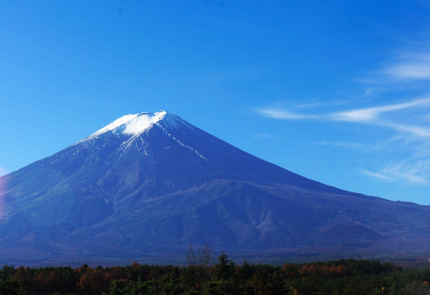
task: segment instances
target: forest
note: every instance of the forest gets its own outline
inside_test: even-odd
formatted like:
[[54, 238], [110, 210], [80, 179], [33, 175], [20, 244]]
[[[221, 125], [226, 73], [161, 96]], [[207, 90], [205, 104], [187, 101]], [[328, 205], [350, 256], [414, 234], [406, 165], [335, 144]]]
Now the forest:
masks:
[[266, 264], [248, 264], [245, 260], [237, 264], [223, 252], [213, 264], [210, 253], [206, 247], [196, 251], [190, 249], [187, 254], [188, 264], [183, 266], [166, 266], [142, 265], [136, 262], [129, 266], [95, 267], [84, 265], [76, 268], [59, 266], [55, 267], [37, 267], [39, 268], [4, 266], [0, 271], [0, 294], [141, 294], [264, 294], [278, 295], [283, 294], [330, 295], [343, 294], [348, 295], [363, 294], [370, 295], [375, 294], [430, 294], [430, 268], [404, 269], [392, 263], [367, 260], [356, 260], [352, 259], [299, 264], [287, 263], [278, 266]]

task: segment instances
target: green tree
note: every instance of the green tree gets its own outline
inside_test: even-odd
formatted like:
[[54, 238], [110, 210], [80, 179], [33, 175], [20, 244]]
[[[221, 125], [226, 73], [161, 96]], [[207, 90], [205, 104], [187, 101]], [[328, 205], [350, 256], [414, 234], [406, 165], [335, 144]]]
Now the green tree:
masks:
[[0, 281], [0, 294], [5, 295], [22, 295], [26, 293], [24, 292], [21, 284], [15, 279], [11, 279], [11, 280]]
[[218, 262], [215, 266], [217, 278], [219, 279], [226, 280], [232, 275], [234, 267], [234, 263], [230, 260], [229, 260], [227, 255], [223, 252], [222, 252], [220, 256], [218, 258]]

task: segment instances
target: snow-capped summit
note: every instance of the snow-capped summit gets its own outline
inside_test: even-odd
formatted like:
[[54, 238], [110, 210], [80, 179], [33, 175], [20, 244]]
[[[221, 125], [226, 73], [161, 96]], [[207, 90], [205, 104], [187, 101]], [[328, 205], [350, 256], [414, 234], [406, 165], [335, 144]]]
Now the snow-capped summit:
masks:
[[92, 138], [111, 131], [128, 135], [138, 135], [152, 127], [156, 123], [163, 119], [167, 113], [167, 112], [163, 110], [158, 112], [152, 113], [144, 112], [136, 114], [130, 114], [123, 116], [104, 127], [91, 135], [89, 138]]

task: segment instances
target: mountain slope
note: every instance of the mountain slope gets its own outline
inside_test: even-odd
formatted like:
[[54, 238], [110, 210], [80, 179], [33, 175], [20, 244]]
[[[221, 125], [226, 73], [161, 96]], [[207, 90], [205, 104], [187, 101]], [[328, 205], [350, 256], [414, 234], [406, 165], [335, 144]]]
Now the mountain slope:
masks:
[[49, 157], [36, 162], [4, 177], [3, 210], [0, 221], [0, 251], [9, 254], [0, 258], [0, 263], [11, 263], [27, 252], [34, 263], [79, 261], [84, 262], [88, 259], [104, 262], [114, 258], [135, 260], [158, 255], [183, 256], [187, 245], [208, 242], [215, 248], [237, 253], [254, 253], [271, 251], [312, 253], [337, 251], [341, 256], [342, 251], [355, 253], [421, 251], [429, 246], [430, 207], [402, 202], [394, 202], [344, 191], [310, 180], [248, 154], [191, 125], [177, 116], [163, 112], [144, 113], [122, 117], [83, 140]]

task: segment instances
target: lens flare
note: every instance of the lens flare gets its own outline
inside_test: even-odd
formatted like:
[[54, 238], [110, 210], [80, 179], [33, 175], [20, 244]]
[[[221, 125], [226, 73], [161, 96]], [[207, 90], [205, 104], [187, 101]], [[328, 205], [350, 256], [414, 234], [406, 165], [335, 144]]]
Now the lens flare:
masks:
[[4, 190], [5, 188], [6, 176], [0, 176], [0, 222], [5, 216], [4, 199], [5, 192]]

